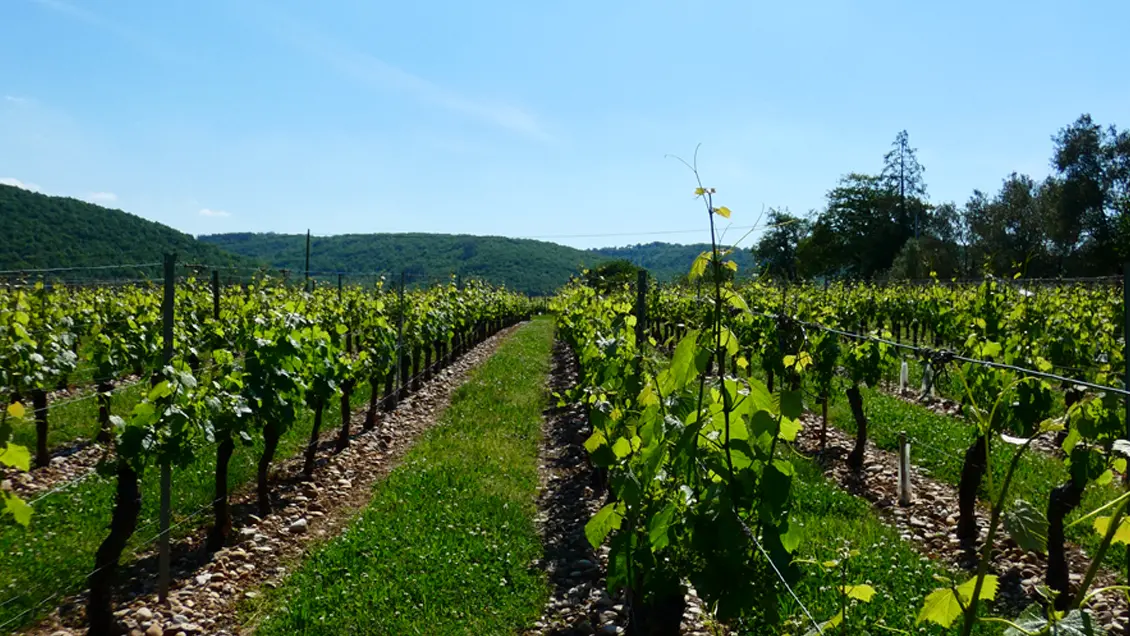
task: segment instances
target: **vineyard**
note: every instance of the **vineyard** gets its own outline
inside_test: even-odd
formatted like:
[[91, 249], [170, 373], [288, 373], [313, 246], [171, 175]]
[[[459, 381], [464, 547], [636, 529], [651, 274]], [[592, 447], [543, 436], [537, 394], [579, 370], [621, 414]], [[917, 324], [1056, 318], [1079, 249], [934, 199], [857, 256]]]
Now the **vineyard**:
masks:
[[[209, 588], [244, 594], [254, 616], [236, 621], [264, 633], [329, 633], [372, 628], [380, 633], [455, 632], [472, 625], [482, 633], [781, 634], [1119, 634], [1130, 626], [1130, 526], [1125, 523], [1127, 459], [1125, 297], [1122, 278], [931, 280], [884, 284], [835, 282], [791, 284], [737, 277], [725, 250], [712, 249], [696, 259], [685, 282], [658, 285], [642, 270], [633, 284], [577, 277], [545, 303], [474, 281], [413, 281], [328, 273], [294, 282], [286, 272], [233, 272], [167, 260], [61, 282], [60, 272], [14, 273], [0, 293], [0, 384], [9, 398], [0, 425], [4, 516], [0, 531], [0, 630], [51, 634], [56, 626], [104, 634], [233, 633], [218, 623], [195, 624], [182, 614], [205, 610], [170, 598]], [[276, 560], [278, 584], [225, 583], [234, 573], [250, 582], [253, 563], [228, 567], [251, 553], [270, 554], [346, 501], [353, 481], [374, 488], [369, 509], [325, 547], [299, 548], [294, 574]], [[548, 371], [550, 322], [534, 320], [463, 390], [433, 388], [492, 355], [486, 346], [545, 308], [551, 312], [562, 355]], [[415, 400], [451, 413], [378, 488], [391, 445], [401, 454], [427, 426], [410, 418], [382, 420]], [[546, 372], [556, 396], [557, 411], [539, 406]], [[562, 457], [549, 484], [539, 452]], [[730, 214], [702, 190], [712, 221]], [[540, 546], [533, 520], [535, 491], [544, 521]], [[480, 616], [463, 610], [485, 603], [496, 609]]]
[[[1130, 525], [1125, 525], [1127, 439], [1125, 305], [1121, 279], [1054, 281], [986, 278], [978, 281], [923, 281], [892, 285], [733, 283], [734, 264], [717, 248], [696, 259], [687, 285], [653, 288], [644, 272], [636, 284], [602, 291], [575, 281], [553, 301], [560, 336], [573, 350], [581, 381], [561, 401], [582, 403], [593, 429], [585, 444], [606, 501], [584, 528], [591, 545], [609, 547], [607, 582], [629, 599], [633, 634], [676, 634], [692, 589], [723, 626], [746, 633], [853, 633], [1068, 634], [1125, 633], [1130, 562]], [[837, 523], [843, 489], [872, 502], [876, 517], [899, 531], [872, 544], [872, 522]], [[712, 221], [729, 217], [729, 210], [713, 206], [711, 190], [698, 189]], [[891, 542], [915, 547], [910, 563]], [[923, 501], [913, 502], [913, 480]]]
[[[378, 418], [489, 336], [528, 317], [535, 305], [526, 297], [472, 281], [425, 285], [386, 284], [382, 278], [338, 287], [288, 284], [281, 275], [247, 274], [239, 284], [221, 285], [221, 271], [180, 265], [168, 257], [165, 263], [122, 266], [115, 284], [52, 284], [59, 271], [40, 272], [37, 279], [10, 284], [0, 292], [0, 384], [9, 399], [0, 428], [5, 523], [0, 528], [0, 632], [30, 624], [87, 585], [85, 613], [92, 634], [110, 634], [119, 629], [112, 597], [124, 587], [118, 561], [158, 549], [160, 596], [169, 593], [169, 543], [207, 525], [207, 548], [215, 552], [231, 539], [233, 510], [228, 495], [245, 483], [254, 484], [255, 515], [266, 518], [279, 503], [271, 466], [290, 456], [302, 456], [302, 476], [310, 477], [323, 462], [319, 455], [343, 453], [356, 435], [370, 431]], [[362, 407], [361, 431], [350, 430], [356, 406]]]

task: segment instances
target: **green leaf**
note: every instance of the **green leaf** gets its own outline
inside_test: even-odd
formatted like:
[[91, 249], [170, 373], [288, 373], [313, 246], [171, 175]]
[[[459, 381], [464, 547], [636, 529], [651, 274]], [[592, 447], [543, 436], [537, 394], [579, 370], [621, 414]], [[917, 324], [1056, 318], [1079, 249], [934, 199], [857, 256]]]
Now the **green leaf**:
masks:
[[841, 587], [841, 591], [846, 597], [870, 603], [875, 594], [875, 590], [872, 586], [863, 584], [851, 585]]
[[18, 402], [14, 402], [8, 405], [7, 411], [8, 415], [14, 418], [21, 418], [25, 416], [26, 411], [22, 403]]
[[168, 396], [172, 394], [172, 388], [168, 381], [163, 380], [152, 388], [149, 392], [147, 399], [152, 402]]
[[[967, 605], [971, 602], [977, 579], [975, 576], [956, 588], [956, 592], [949, 587], [936, 589], [927, 596], [917, 619], [916, 624], [924, 622], [933, 622], [948, 628], [962, 613], [962, 604]], [[992, 600], [995, 596], [997, 588], [997, 576], [986, 574], [980, 596], [981, 599]], [[958, 594], [961, 598], [959, 604]]]
[[622, 504], [616, 503], [609, 503], [599, 510], [586, 524], [584, 530], [586, 538], [594, 549], [599, 549], [607, 536], [612, 530], [619, 529], [622, 521], [622, 514], [616, 509]]
[[606, 437], [602, 431], [596, 428], [588, 439], [584, 442], [584, 446], [589, 453], [592, 454], [596, 452], [599, 448], [607, 443]]
[[677, 345], [671, 360], [670, 369], [673, 386], [668, 387], [668, 392], [673, 392], [683, 388], [697, 376], [697, 367], [695, 363], [698, 331], [689, 331], [680, 341]]
[[1004, 516], [1004, 526], [1014, 541], [1023, 549], [1027, 551], [1042, 554], [1046, 553], [1047, 543], [1048, 521], [1042, 511], [1023, 500], [1017, 500], [1012, 508], [1007, 511]]
[[661, 511], [650, 519], [648, 525], [648, 529], [649, 541], [653, 550], [661, 550], [669, 544], [669, 539], [668, 530], [676, 510], [674, 503], [668, 503]]
[[730, 356], [736, 355], [739, 349], [739, 342], [736, 336], [726, 327], [721, 327], [719, 335], [720, 346], [725, 349]]
[[779, 439], [790, 442], [794, 441], [803, 427], [800, 421], [786, 418], [782, 418], [778, 435]]
[[775, 395], [777, 403], [778, 412], [786, 418], [794, 420], [799, 418], [803, 412], [803, 400], [801, 391], [782, 391]]
[[13, 467], [25, 472], [30, 469], [30, 453], [26, 447], [8, 443], [0, 454], [0, 463]]
[[794, 553], [799, 546], [803, 537], [803, 529], [801, 525], [790, 519], [787, 523], [787, 530], [780, 534], [780, 541], [785, 550], [790, 553]]
[[689, 274], [689, 278], [692, 280], [702, 277], [706, 270], [712, 257], [712, 252], [708, 251], [703, 251], [693, 262]]
[[[1046, 616], [1044, 608], [1035, 603], [1030, 605], [1013, 621], [1016, 627], [1010, 627], [1004, 631], [1004, 636], [1028, 636], [1032, 634], [1044, 634], [1052, 624]], [[1054, 623], [1054, 631], [1049, 632], [1057, 636], [1096, 636], [1096, 632], [1089, 613], [1085, 611], [1074, 610]]]
[[723, 292], [725, 301], [732, 307], [744, 313], [749, 313], [749, 307], [745, 300], [740, 294], [733, 290], [729, 289], [725, 289]]
[[629, 439], [625, 437], [621, 437], [614, 442], [612, 446], [612, 451], [618, 459], [622, 459], [628, 456], [632, 452], [632, 447]]
[[[1118, 528], [1114, 534], [1111, 545], [1121, 543], [1130, 545], [1130, 524], [1125, 518], [1121, 520]], [[1103, 516], [1095, 519], [1093, 523], [1093, 527], [1100, 537], [1105, 537], [1111, 521], [1111, 516]]]
[[17, 523], [26, 527], [30, 522], [32, 512], [32, 508], [21, 499], [13, 494], [5, 493], [5, 508], [8, 513], [12, 514]]
[[842, 612], [839, 612], [820, 625], [820, 632], [815, 628], [811, 628], [804, 636], [817, 636], [822, 632], [826, 634], [830, 633], [843, 622], [844, 616]]

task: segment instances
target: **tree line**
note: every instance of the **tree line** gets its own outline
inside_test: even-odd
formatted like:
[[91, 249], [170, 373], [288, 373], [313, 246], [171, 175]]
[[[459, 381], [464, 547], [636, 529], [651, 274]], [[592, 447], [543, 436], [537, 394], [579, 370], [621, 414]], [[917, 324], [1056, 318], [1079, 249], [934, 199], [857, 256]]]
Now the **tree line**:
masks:
[[1053, 135], [1052, 174], [1041, 181], [1015, 171], [1004, 178], [998, 193], [975, 190], [964, 204], [930, 201], [923, 168], [905, 130], [898, 133], [878, 175], [853, 172], [842, 177], [826, 196], [826, 208], [797, 217], [785, 209], [769, 210], [766, 230], [752, 251], [765, 272], [780, 279], [812, 278], [907, 279], [924, 278], [935, 272], [941, 278], [978, 276], [984, 273], [1035, 277], [1111, 275], [1121, 273], [1122, 263], [1130, 261], [1130, 132], [1094, 122], [1086, 113]]

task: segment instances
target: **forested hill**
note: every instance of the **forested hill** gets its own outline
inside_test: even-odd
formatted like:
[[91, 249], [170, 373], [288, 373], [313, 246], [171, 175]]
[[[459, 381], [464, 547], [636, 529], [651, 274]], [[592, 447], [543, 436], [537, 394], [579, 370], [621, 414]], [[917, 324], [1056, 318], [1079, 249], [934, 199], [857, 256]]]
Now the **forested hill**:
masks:
[[[395, 277], [403, 270], [411, 281], [438, 280], [454, 274], [477, 278], [530, 294], [550, 294], [583, 268], [607, 261], [607, 257], [548, 242], [485, 236], [409, 233], [395, 234], [351, 234], [311, 237], [311, 271], [386, 272]], [[305, 235], [266, 233], [231, 233], [199, 236], [199, 240], [230, 252], [263, 261], [274, 267], [303, 271], [305, 255]]]
[[[646, 268], [659, 280], [670, 280], [687, 272], [696, 256], [709, 246], [656, 243], [618, 248], [583, 250], [543, 241], [488, 236], [404, 233], [400, 234], [356, 234], [311, 238], [311, 269], [315, 271], [386, 272], [394, 276], [403, 271], [413, 280], [434, 280], [455, 274], [479, 278], [531, 294], [550, 294], [584, 267], [592, 267], [613, 259], [624, 259]], [[275, 267], [301, 272], [304, 268], [305, 235], [265, 233], [233, 233], [199, 236], [200, 240], [231, 252], [266, 262]], [[751, 271], [753, 259], [748, 249], [733, 255], [743, 273]]]
[[[193, 236], [125, 212], [66, 197], [50, 196], [0, 184], [0, 229], [5, 239], [0, 247], [0, 270], [102, 266], [160, 262], [164, 253], [177, 252], [179, 262], [252, 268], [260, 264], [300, 272], [304, 269], [305, 234], [240, 233]], [[710, 246], [658, 243], [592, 250], [583, 250], [544, 241], [485, 236], [411, 233], [405, 234], [354, 234], [312, 238], [311, 269], [317, 271], [386, 272], [395, 278], [403, 270], [412, 281], [425, 282], [445, 278], [453, 274], [481, 279], [532, 294], [550, 294], [585, 267], [593, 267], [614, 259], [624, 259], [649, 270], [658, 280], [671, 280], [686, 273], [695, 257]], [[57, 274], [57, 280], [115, 279], [159, 275], [155, 267], [143, 272], [136, 270], [103, 270]], [[748, 250], [739, 250], [731, 257], [739, 263], [741, 275], [752, 271], [752, 258]]]
[[[711, 250], [710, 244], [692, 244], [688, 245], [654, 242], [647, 244], [589, 250], [594, 254], [613, 259], [624, 259], [646, 269], [659, 280], [670, 281], [686, 274], [695, 258], [704, 251]], [[754, 271], [755, 262], [751, 250], [744, 248], [733, 250], [728, 258], [739, 264], [738, 275], [742, 277], [750, 276]]]
[[[44, 195], [12, 186], [0, 184], [0, 270], [100, 266], [161, 262], [166, 252], [176, 252], [179, 261], [215, 265], [252, 265], [248, 259], [230, 254], [212, 245], [197, 241], [193, 236], [120, 210], [106, 208], [73, 198]], [[138, 275], [137, 271], [104, 269], [95, 276], [101, 279], [113, 279]], [[80, 272], [68, 272], [65, 278], [91, 278]]]

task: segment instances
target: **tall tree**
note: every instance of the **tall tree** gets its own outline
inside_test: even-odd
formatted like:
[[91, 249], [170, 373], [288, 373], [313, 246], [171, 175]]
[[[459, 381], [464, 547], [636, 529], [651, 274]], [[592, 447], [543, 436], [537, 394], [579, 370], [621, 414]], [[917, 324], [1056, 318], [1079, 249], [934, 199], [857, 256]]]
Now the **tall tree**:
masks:
[[768, 228], [762, 236], [753, 250], [755, 258], [760, 261], [759, 266], [763, 269], [767, 266], [769, 275], [788, 280], [797, 278], [797, 250], [800, 243], [807, 235], [810, 229], [810, 223], [805, 219], [790, 214], [787, 209], [770, 209], [767, 218]]
[[915, 149], [910, 147], [907, 130], [898, 133], [890, 151], [884, 157], [884, 165], [881, 175], [882, 183], [896, 198], [898, 205], [898, 223], [903, 227], [911, 229], [915, 238], [919, 238], [925, 209], [923, 203], [926, 198], [926, 185], [924, 179], [924, 167], [918, 162]]
[[973, 252], [979, 257], [990, 272], [1000, 275], [1011, 274], [1018, 271], [1031, 275], [1047, 273], [1048, 216], [1051, 212], [1044, 184], [1037, 184], [1029, 176], [1013, 173], [1003, 180], [1000, 192], [992, 199], [976, 190], [963, 211], [971, 234]]
[[1086, 273], [1112, 273], [1118, 269], [1118, 261], [1123, 251], [1118, 234], [1123, 224], [1118, 211], [1120, 194], [1117, 183], [1120, 170], [1119, 149], [1123, 136], [1112, 126], [1105, 130], [1087, 114], [1083, 114], [1075, 122], [1059, 131], [1053, 138], [1055, 148], [1052, 163], [1063, 180], [1055, 222], [1056, 245], [1063, 254], [1061, 260], [1069, 260], [1076, 250], [1081, 250], [1079, 268]]

